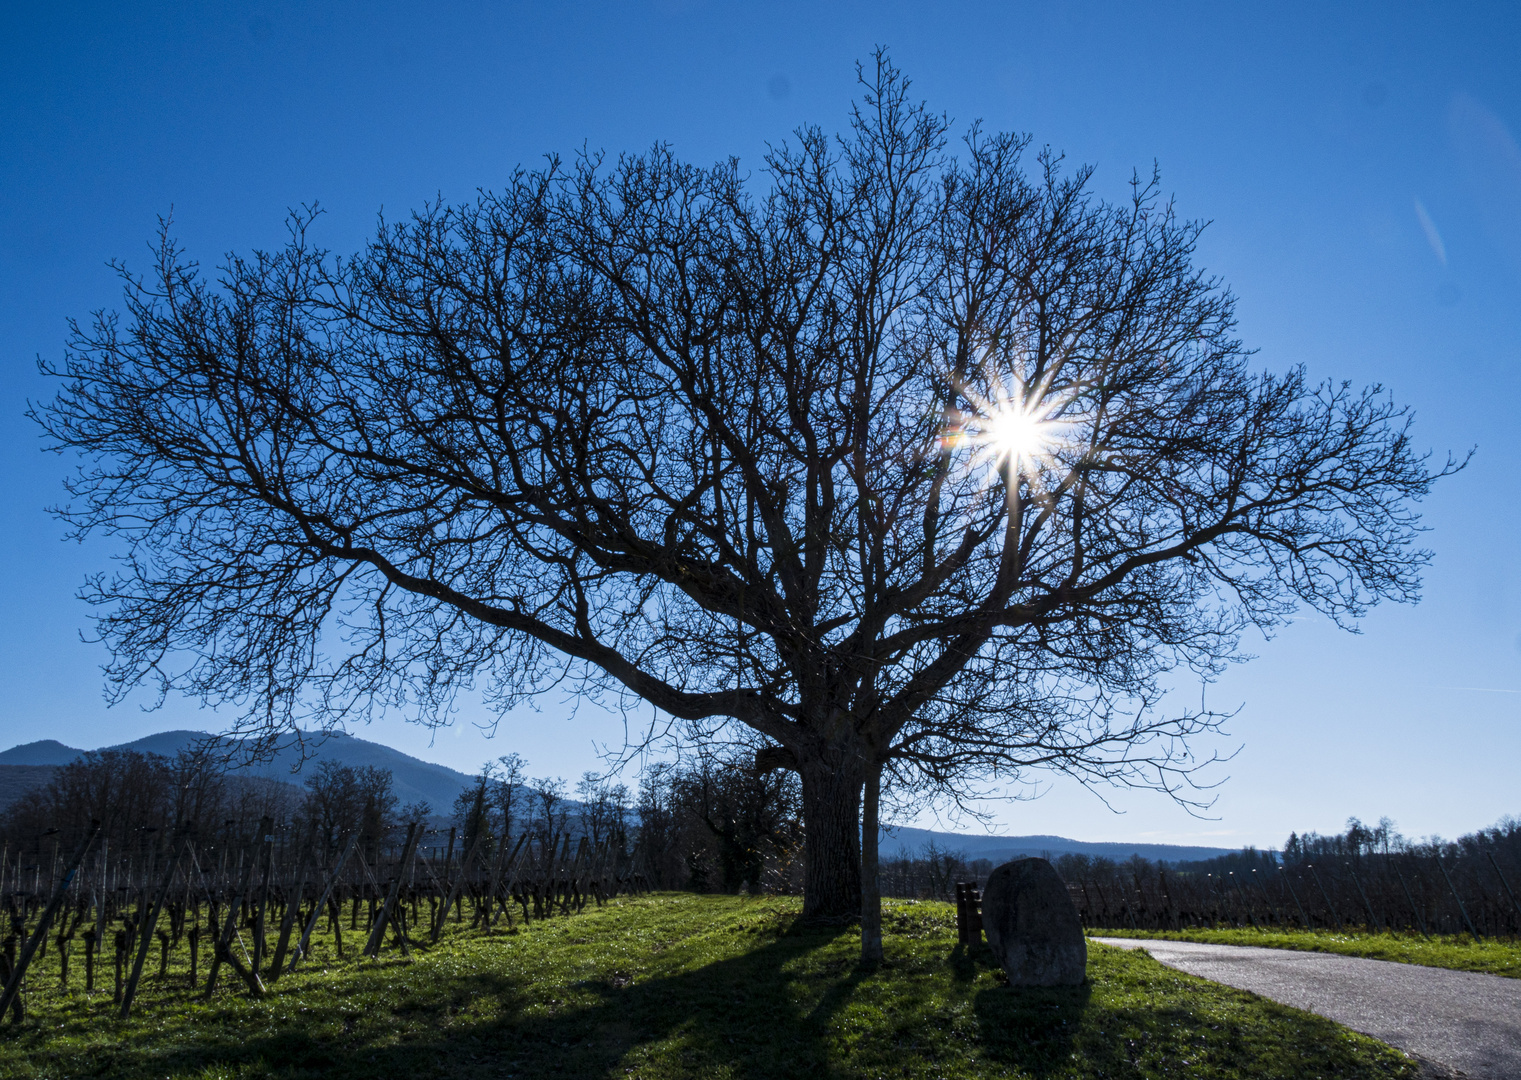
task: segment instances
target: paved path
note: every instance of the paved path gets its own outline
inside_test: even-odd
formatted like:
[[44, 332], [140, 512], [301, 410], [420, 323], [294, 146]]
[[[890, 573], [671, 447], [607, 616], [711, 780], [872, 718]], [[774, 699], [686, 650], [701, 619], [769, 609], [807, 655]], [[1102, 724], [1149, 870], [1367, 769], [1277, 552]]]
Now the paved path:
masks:
[[1521, 1080], [1521, 980], [1503, 977], [1323, 953], [1158, 940], [1094, 938], [1108, 945], [1143, 949], [1168, 966], [1318, 1014], [1477, 1080]]

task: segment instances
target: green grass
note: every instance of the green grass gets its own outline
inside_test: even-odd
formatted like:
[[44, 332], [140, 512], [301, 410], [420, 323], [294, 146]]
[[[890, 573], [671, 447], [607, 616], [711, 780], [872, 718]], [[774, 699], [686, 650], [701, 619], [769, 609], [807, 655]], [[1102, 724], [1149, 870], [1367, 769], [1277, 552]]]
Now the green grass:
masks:
[[1404, 1055], [1329, 1021], [1167, 969], [1145, 955], [1090, 944], [1089, 981], [1077, 988], [1013, 991], [982, 949], [969, 952], [955, 943], [953, 909], [942, 903], [887, 902], [887, 963], [873, 971], [860, 968], [854, 928], [802, 926], [794, 899], [665, 895], [621, 900], [578, 916], [490, 934], [457, 932], [411, 962], [386, 953], [380, 962], [323, 960], [293, 977], [282, 978], [262, 1000], [250, 999], [227, 984], [210, 1003], [200, 1003], [179, 980], [146, 979], [133, 1019], [116, 1021], [109, 994], [33, 994], [32, 1015], [21, 1027], [0, 1029], [0, 1077], [239, 1078], [509, 1077], [896, 1078], [984, 1077], [1077, 1078], [1413, 1078], [1418, 1070]]
[[1194, 929], [1175, 931], [1089, 929], [1089, 936], [1158, 939], [1316, 951], [1521, 978], [1521, 941], [1475, 940], [1466, 934], [1423, 937], [1415, 933], [1272, 930], [1237, 928], [1233, 929]]

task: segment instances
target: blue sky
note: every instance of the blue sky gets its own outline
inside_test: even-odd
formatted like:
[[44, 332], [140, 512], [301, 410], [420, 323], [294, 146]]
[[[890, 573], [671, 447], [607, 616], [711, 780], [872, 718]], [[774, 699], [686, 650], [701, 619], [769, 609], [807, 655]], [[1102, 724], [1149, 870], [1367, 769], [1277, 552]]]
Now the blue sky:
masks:
[[[1242, 335], [1270, 369], [1303, 362], [1315, 377], [1382, 383], [1418, 409], [1417, 441], [1441, 453], [1478, 448], [1471, 468], [1441, 486], [1425, 507], [1435, 559], [1420, 606], [1379, 608], [1355, 637], [1312, 617], [1297, 621], [1205, 692], [1212, 707], [1241, 709], [1218, 749], [1235, 750], [1211, 820], [1194, 820], [1158, 796], [1123, 793], [1104, 802], [1059, 782], [1037, 800], [990, 807], [1005, 830], [1093, 839], [1279, 844], [1291, 829], [1338, 829], [1349, 815], [1393, 817], [1408, 834], [1455, 834], [1521, 811], [1521, 567], [1517, 558], [1521, 456], [1513, 415], [1521, 392], [1521, 8], [1509, 4], [728, 4], [664, 0], [613, 4], [7, 4], [0, 15], [0, 560], [10, 571], [0, 610], [0, 747], [45, 736], [92, 748], [174, 726], [216, 728], [217, 717], [182, 702], [154, 714], [101, 702], [98, 646], [79, 643], [88, 612], [72, 595], [85, 574], [109, 564], [106, 544], [68, 545], [43, 507], [59, 500], [66, 461], [40, 454], [25, 402], [50, 395], [34, 359], [60, 355], [66, 320], [118, 302], [109, 258], [144, 266], [157, 217], [173, 212], [175, 235], [208, 266], [227, 251], [279, 244], [286, 208], [315, 200], [327, 208], [319, 239], [340, 252], [361, 244], [381, 208], [395, 215], [436, 196], [463, 200], [547, 152], [640, 151], [660, 139], [699, 163], [734, 155], [749, 163], [802, 122], [840, 128], [853, 93], [853, 63], [884, 43], [926, 100], [961, 121], [1021, 130], [1096, 168], [1099, 191], [1119, 196], [1132, 170], [1157, 164], [1184, 215], [1211, 220], [1199, 258], [1238, 293]], [[524, 753], [536, 774], [575, 775], [598, 764], [593, 743], [621, 740], [621, 722], [553, 700], [505, 719], [494, 741], [480, 737], [469, 712], [434, 740], [399, 717], [358, 733], [466, 770], [509, 749]]]

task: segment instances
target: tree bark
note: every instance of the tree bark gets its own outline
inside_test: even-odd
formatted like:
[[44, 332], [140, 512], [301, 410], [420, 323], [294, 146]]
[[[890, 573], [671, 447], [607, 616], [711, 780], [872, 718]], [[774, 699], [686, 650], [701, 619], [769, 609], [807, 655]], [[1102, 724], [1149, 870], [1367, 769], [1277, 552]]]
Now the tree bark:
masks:
[[864, 783], [865, 789], [861, 828], [862, 855], [861, 960], [864, 965], [875, 965], [883, 960], [881, 901], [879, 875], [879, 806], [881, 766], [873, 762], [867, 765]]
[[804, 854], [804, 917], [847, 918], [859, 914], [862, 902], [861, 880], [860, 813], [864, 773], [863, 762], [854, 754], [842, 754], [804, 763], [801, 767], [803, 818], [806, 836]]

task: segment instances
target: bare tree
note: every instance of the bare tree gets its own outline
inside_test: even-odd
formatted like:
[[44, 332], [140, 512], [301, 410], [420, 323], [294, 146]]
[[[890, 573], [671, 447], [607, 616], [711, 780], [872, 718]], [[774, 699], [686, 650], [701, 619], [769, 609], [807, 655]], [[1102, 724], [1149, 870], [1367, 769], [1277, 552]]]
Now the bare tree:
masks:
[[578, 816], [581, 829], [594, 845], [599, 845], [606, 839], [619, 836], [626, 831], [629, 794], [626, 785], [613, 783], [599, 773], [587, 771], [576, 784], [576, 796], [580, 804]]
[[487, 845], [487, 854], [495, 846], [490, 843], [493, 836], [487, 799], [488, 783], [486, 774], [477, 774], [474, 784], [465, 788], [457, 795], [452, 808], [453, 817], [460, 834], [462, 845], [460, 849], [462, 855], [471, 851], [478, 840]]
[[540, 835], [542, 843], [546, 844], [565, 832], [568, 819], [568, 807], [566, 803], [566, 781], [562, 778], [546, 777], [532, 780], [530, 787], [532, 794], [532, 830]]
[[[478, 834], [486, 841], [485, 854], [494, 851], [496, 843], [510, 843], [525, 800], [533, 797], [527, 786], [526, 761], [517, 753], [511, 753], [484, 763], [473, 784], [460, 792], [453, 803], [452, 814], [463, 837], [462, 851], [467, 851]], [[492, 810], [500, 816], [500, 829], [492, 825]], [[532, 814], [531, 801], [527, 813]]]
[[798, 777], [786, 770], [756, 771], [748, 761], [705, 753], [671, 773], [672, 805], [695, 818], [713, 839], [721, 892], [736, 893], [743, 887], [752, 895], [760, 893], [767, 860], [785, 863], [802, 839]]
[[486, 765], [482, 773], [490, 780], [490, 797], [502, 820], [501, 835], [504, 843], [511, 839], [521, 802], [525, 798], [527, 779], [526, 769], [527, 763], [519, 754], [509, 753]]
[[949, 122], [913, 102], [906, 82], [879, 53], [843, 138], [809, 128], [768, 154], [759, 186], [734, 162], [699, 169], [659, 146], [644, 156], [554, 163], [466, 206], [431, 205], [344, 260], [311, 246], [303, 213], [283, 250], [229, 258], [212, 284], [165, 237], [154, 273], [127, 281], [125, 311], [77, 328], [56, 399], [33, 413], [58, 447], [85, 455], [63, 516], [79, 535], [104, 531], [127, 545], [120, 573], [90, 580], [114, 698], [144, 683], [246, 707], [242, 729], [266, 733], [396, 705], [443, 722], [457, 693], [480, 686], [503, 708], [567, 677], [647, 703], [699, 730], [740, 722], [770, 742], [759, 763], [798, 771], [806, 830], [805, 911], [818, 916], [864, 911], [866, 956], [880, 951], [874, 878], [881, 776], [953, 790], [1039, 768], [1187, 794], [1189, 742], [1218, 718], [1157, 708], [1159, 677], [1182, 666], [1207, 680], [1235, 655], [1244, 628], [1270, 629], [1303, 603], [1346, 625], [1379, 599], [1414, 601], [1424, 561], [1412, 506], [1454, 462], [1433, 470], [1409, 442], [1409, 414], [1379, 391], [1256, 370], [1234, 333], [1233, 296], [1192, 264], [1199, 226], [1179, 219], [1151, 180], [1111, 205], [1049, 151], [1026, 168], [1027, 137], [971, 129], [952, 154]]
[[393, 791], [392, 771], [372, 766], [353, 767], [330, 761], [321, 761], [304, 781], [306, 793], [301, 810], [302, 816], [309, 820], [328, 853], [336, 852], [347, 837], [357, 830], [362, 850], [373, 860], [377, 848], [387, 840], [396, 823], [396, 808], [399, 800]]

